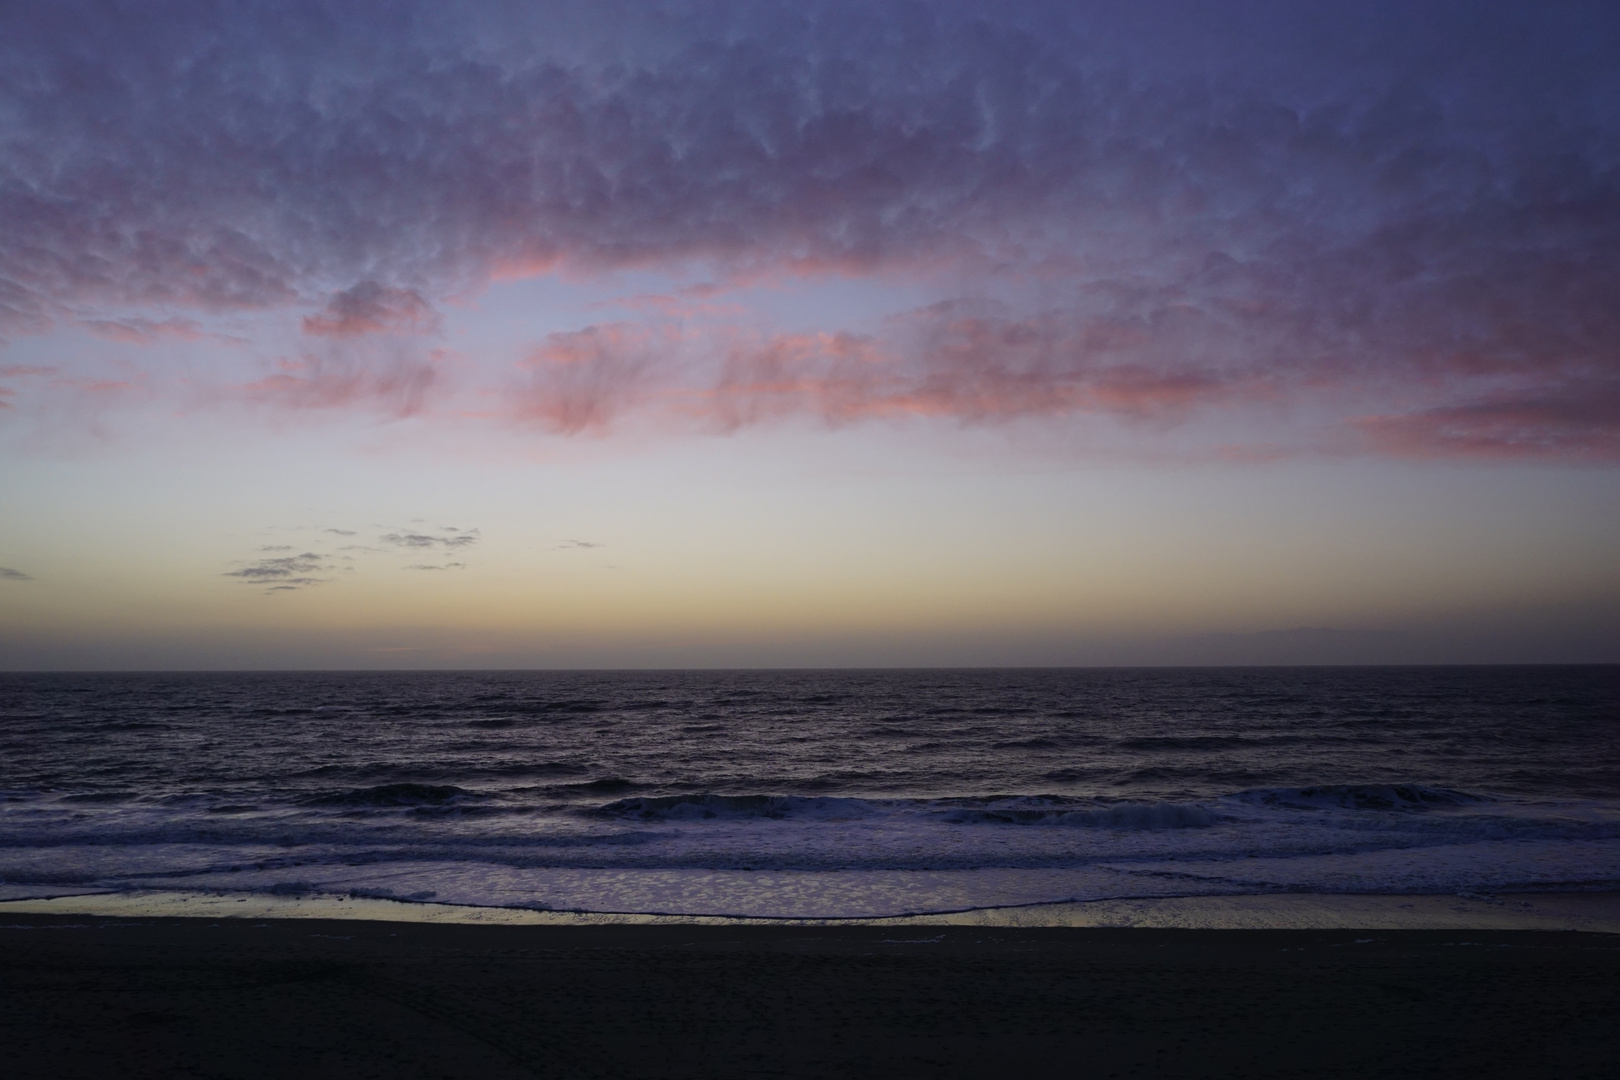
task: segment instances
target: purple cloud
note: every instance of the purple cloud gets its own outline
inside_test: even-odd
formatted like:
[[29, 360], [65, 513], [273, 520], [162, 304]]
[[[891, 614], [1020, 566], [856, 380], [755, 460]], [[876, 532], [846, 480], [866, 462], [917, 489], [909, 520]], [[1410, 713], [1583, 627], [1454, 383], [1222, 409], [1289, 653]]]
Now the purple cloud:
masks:
[[[1620, 376], [1620, 74], [1620, 17], [1611, 5], [1218, 3], [907, 5], [895, 3], [600, 5], [567, 20], [550, 6], [288, 3], [217, 6], [198, 3], [17, 5], [0, 15], [0, 334], [18, 336], [70, 318], [112, 335], [185, 335], [195, 324], [181, 315], [133, 321], [129, 306], [207, 313], [284, 308], [330, 344], [435, 333], [442, 300], [514, 274], [705, 266], [723, 286], [782, 275], [876, 275], [945, 282], [942, 313], [900, 315], [875, 337], [830, 324], [816, 334], [712, 335], [701, 343], [658, 322], [600, 325], [546, 338], [529, 357], [511, 413], [558, 434], [600, 431], [636, 408], [684, 409], [723, 429], [802, 412], [840, 424], [875, 415], [922, 414], [978, 423], [1094, 412], [1159, 422], [1261, 399], [1346, 400], [1340, 424], [1375, 452], [1477, 454], [1615, 460], [1616, 416], [1556, 407]], [[419, 354], [364, 351], [301, 354], [243, 392], [276, 405], [420, 412], [452, 386]]]
[[320, 314], [305, 317], [302, 322], [303, 332], [319, 336], [348, 337], [379, 333], [422, 333], [435, 331], [439, 323], [438, 316], [415, 290], [384, 287], [370, 280], [334, 294]]
[[1558, 460], [1620, 461], [1620, 382], [1536, 391], [1506, 392], [1480, 400], [1399, 414], [1371, 416], [1359, 419], [1356, 425], [1384, 452], [1413, 457], [1534, 458]]

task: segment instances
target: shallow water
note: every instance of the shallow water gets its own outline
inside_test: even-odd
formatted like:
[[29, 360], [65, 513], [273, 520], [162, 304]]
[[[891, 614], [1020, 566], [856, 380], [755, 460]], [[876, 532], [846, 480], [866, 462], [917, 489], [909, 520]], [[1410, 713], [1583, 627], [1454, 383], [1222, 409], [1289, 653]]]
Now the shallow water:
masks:
[[1444, 892], [1525, 888], [1620, 888], [1620, 668], [1090, 670], [1049, 671], [27, 675], [0, 678], [0, 896], [70, 887], [222, 889], [282, 895], [335, 891], [461, 903], [599, 910], [814, 916], [876, 915], [1058, 900], [1270, 892]]

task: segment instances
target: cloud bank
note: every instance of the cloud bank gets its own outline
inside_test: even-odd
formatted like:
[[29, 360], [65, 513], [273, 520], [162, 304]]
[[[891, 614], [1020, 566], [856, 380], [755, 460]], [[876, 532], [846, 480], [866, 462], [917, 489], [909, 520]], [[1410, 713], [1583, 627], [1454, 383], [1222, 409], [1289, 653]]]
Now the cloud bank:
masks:
[[[15, 5], [0, 16], [0, 335], [15, 340], [71, 321], [132, 346], [197, 337], [210, 316], [282, 311], [308, 347], [267, 356], [237, 396], [282, 408], [465, 412], [438, 346], [445, 304], [505, 277], [638, 270], [710, 278], [722, 292], [782, 278], [928, 282], [938, 301], [895, 311], [877, 330], [829, 323], [812, 333], [684, 320], [678, 306], [537, 337], [509, 371], [467, 376], [504, 399], [484, 416], [561, 435], [601, 433], [648, 409], [720, 432], [797, 415], [837, 426], [907, 415], [978, 424], [1105, 417], [1158, 430], [1198, 416], [1240, 415], [1252, 438], [1256, 404], [1293, 405], [1322, 418], [1316, 449], [1391, 455], [1601, 461], [1620, 458], [1620, 111], [1620, 16], [1611, 5], [1219, 3], [928, 5], [897, 3], [593, 5], [585, 14], [555, 5], [119, 3]], [[1, 373], [0, 404], [34, 383]]]

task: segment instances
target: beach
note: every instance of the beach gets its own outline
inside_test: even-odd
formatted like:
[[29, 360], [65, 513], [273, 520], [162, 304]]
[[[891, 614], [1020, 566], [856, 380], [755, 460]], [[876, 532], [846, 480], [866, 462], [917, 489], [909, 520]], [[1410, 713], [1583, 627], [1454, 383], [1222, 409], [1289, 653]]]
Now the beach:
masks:
[[324, 918], [116, 918], [7, 911], [0, 927], [0, 1033], [10, 1077], [451, 1077], [1210, 1076], [1610, 1076], [1620, 1045], [1620, 934], [1513, 930], [1224, 930], [991, 926], [699, 924], [481, 925]]

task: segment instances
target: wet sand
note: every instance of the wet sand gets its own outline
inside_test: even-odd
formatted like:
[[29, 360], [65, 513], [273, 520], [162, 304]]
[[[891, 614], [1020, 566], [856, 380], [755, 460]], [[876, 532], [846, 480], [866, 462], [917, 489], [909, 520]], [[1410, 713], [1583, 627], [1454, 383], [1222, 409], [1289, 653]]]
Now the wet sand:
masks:
[[1531, 930], [1620, 933], [1620, 892], [1521, 893], [1496, 895], [1415, 895], [1281, 894], [1142, 898], [982, 908], [954, 912], [840, 920], [768, 920], [710, 915], [558, 911], [413, 902], [335, 894], [279, 895], [169, 891], [93, 892], [53, 896], [43, 889], [30, 898], [5, 897], [0, 903], [0, 921], [15, 913], [137, 918], [359, 919], [446, 924], [575, 926], [612, 925], [814, 925], [1067, 927], [1188, 929]]
[[1216, 930], [936, 925], [457, 925], [363, 919], [139, 918], [27, 914], [0, 904], [0, 1040], [6, 1077], [614, 1077], [1301, 1077], [1611, 1077], [1620, 1047], [1620, 935], [1511, 930]]

